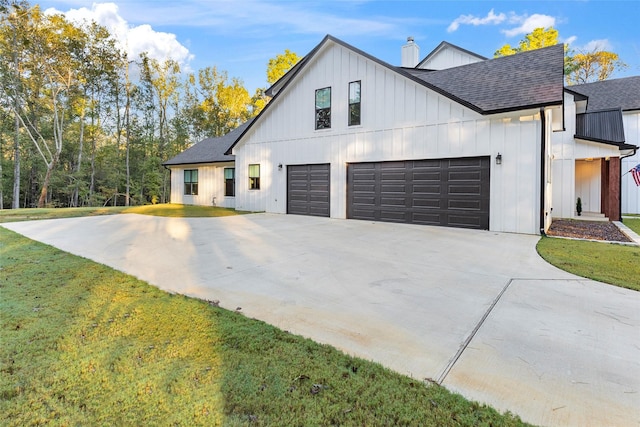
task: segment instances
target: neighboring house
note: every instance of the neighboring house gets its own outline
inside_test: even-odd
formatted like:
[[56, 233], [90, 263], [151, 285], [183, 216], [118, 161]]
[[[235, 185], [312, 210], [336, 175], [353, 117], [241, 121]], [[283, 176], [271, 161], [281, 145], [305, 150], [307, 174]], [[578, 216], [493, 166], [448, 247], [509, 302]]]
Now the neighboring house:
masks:
[[171, 202], [179, 204], [231, 207], [235, 207], [235, 167], [234, 156], [225, 153], [243, 131], [252, 122], [248, 121], [222, 137], [204, 139], [173, 158], [163, 163], [171, 172]]
[[[588, 96], [563, 88], [564, 51], [560, 45], [491, 60], [444, 42], [419, 63], [419, 48], [411, 39], [402, 49], [402, 67], [392, 66], [329, 35], [266, 92], [273, 99], [251, 123], [229, 134], [227, 155], [235, 155], [235, 209], [244, 210], [448, 226], [537, 234], [547, 229], [553, 217], [574, 217], [576, 197], [582, 194], [582, 173], [588, 175], [589, 184], [600, 188], [601, 207], [589, 197], [587, 209], [620, 219], [620, 179], [620, 158], [635, 151], [635, 146], [625, 143], [621, 113], [583, 112]], [[592, 170], [583, 171], [583, 160], [600, 163], [600, 176]], [[185, 184], [178, 173], [172, 188], [180, 191]], [[173, 192], [172, 202], [186, 203], [183, 195]], [[169, 161], [181, 171], [186, 169], [178, 158]]]
[[[586, 108], [587, 112], [607, 110], [614, 111], [622, 110], [625, 143], [637, 146], [640, 145], [640, 76], [609, 80], [568, 87], [573, 91], [588, 97]], [[636, 185], [632, 175], [627, 172], [640, 163], [640, 152], [636, 152], [633, 156], [622, 157], [621, 166], [621, 213], [640, 214], [640, 187]]]

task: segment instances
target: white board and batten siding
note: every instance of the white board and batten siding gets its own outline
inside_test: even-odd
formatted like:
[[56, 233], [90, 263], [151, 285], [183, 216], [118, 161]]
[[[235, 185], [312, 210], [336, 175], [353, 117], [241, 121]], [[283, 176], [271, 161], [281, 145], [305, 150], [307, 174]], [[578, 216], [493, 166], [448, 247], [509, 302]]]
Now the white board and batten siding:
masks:
[[[628, 171], [640, 163], [640, 149], [634, 156], [623, 158], [621, 163], [622, 183], [621, 189], [622, 211], [623, 214], [640, 214], [640, 186], [637, 186], [632, 176]], [[640, 111], [631, 111], [627, 112], [623, 112], [623, 119], [626, 143], [631, 144], [636, 146], [640, 146]]]
[[482, 61], [481, 59], [464, 51], [448, 45], [444, 45], [428, 59], [419, 65], [419, 68], [434, 70], [441, 70], [474, 63]]
[[[225, 192], [224, 169], [229, 167], [234, 168], [234, 162], [224, 162], [226, 163], [183, 165], [176, 167], [170, 167], [172, 179], [171, 180], [171, 202], [178, 204], [208, 206], [217, 206], [231, 208], [235, 208], [235, 197], [231, 197], [225, 196]], [[198, 195], [189, 195], [185, 194], [184, 181], [184, 170], [198, 170]]]
[[581, 197], [584, 212], [601, 212], [600, 191], [600, 158], [619, 157], [620, 153], [617, 146], [576, 139], [574, 137], [576, 130], [575, 118], [576, 114], [576, 105], [572, 95], [565, 93], [564, 98], [564, 110], [565, 130], [553, 132], [551, 137], [552, 145], [551, 151], [552, 161], [552, 177], [551, 182], [555, 184], [552, 188], [552, 218], [574, 218], [577, 197]]
[[[537, 110], [486, 117], [456, 103], [412, 81], [365, 57], [334, 43], [328, 43], [298, 78], [283, 90], [235, 148], [237, 189], [236, 209], [242, 210], [286, 213], [286, 165], [330, 163], [330, 217], [345, 218], [347, 208], [346, 173], [347, 163], [491, 156], [490, 206], [490, 230], [537, 234], [539, 230], [539, 204], [541, 119]], [[315, 90], [331, 86], [331, 129], [315, 131]], [[348, 127], [348, 84], [357, 80], [361, 80], [361, 125]], [[248, 168], [250, 164], [261, 164], [261, 190], [249, 190]], [[495, 156], [502, 153], [502, 165], [496, 165]]]

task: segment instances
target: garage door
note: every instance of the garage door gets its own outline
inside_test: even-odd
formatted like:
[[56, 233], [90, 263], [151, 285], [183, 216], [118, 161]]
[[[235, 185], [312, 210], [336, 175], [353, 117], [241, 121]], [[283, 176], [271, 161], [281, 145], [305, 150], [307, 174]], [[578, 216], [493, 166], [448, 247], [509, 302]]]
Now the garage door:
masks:
[[477, 157], [472, 158], [440, 159], [348, 164], [347, 169], [347, 218], [357, 219], [483, 229], [489, 229], [489, 219], [490, 157]]
[[329, 217], [330, 215], [330, 164], [312, 164], [310, 165], [291, 165], [287, 166], [287, 213], [294, 214]]

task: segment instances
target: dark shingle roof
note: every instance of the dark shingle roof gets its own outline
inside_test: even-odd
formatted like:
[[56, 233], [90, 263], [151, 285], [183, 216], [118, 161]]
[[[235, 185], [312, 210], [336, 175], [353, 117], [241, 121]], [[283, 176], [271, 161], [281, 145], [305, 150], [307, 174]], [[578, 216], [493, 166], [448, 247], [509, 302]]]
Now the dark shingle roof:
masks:
[[564, 52], [562, 44], [549, 47], [442, 70], [430, 71], [415, 69], [405, 69], [403, 70], [435, 87], [442, 93], [482, 114], [489, 114], [558, 104], [562, 102], [563, 92], [563, 64]]
[[587, 109], [590, 111], [615, 108], [620, 108], [624, 111], [636, 110], [640, 110], [640, 75], [631, 77], [609, 80], [600, 81], [592, 83], [570, 86], [568, 90], [584, 95], [588, 97]]
[[207, 138], [195, 144], [181, 153], [163, 163], [166, 166], [170, 166], [188, 164], [213, 163], [235, 161], [235, 156], [225, 154], [228, 149], [234, 144], [253, 120], [253, 118], [239, 126], [222, 137], [212, 138]]
[[[272, 107], [282, 92], [312, 60], [326, 43], [331, 42], [338, 44], [445, 96], [481, 114], [492, 114], [562, 104], [564, 89], [564, 47], [559, 45], [438, 71], [402, 68], [393, 66], [328, 34], [318, 45], [266, 92], [274, 97], [254, 120], [256, 121]], [[248, 125], [226, 151], [230, 154], [233, 148], [252, 125]]]

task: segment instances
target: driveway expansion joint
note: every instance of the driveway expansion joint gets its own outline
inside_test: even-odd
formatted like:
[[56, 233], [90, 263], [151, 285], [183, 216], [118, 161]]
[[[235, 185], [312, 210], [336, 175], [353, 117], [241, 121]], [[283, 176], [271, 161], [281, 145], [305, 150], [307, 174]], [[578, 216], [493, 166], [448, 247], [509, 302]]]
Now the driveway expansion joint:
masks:
[[451, 371], [456, 363], [465, 351], [482, 326], [513, 281], [518, 279], [510, 278], [501, 291], [496, 297], [472, 331], [463, 342], [459, 349], [447, 365], [436, 381], [440, 385], [442, 385], [450, 371]]

